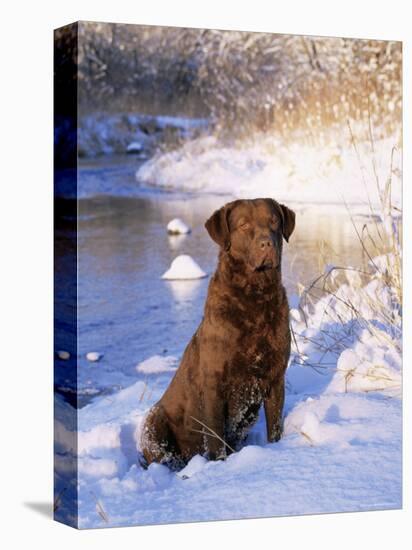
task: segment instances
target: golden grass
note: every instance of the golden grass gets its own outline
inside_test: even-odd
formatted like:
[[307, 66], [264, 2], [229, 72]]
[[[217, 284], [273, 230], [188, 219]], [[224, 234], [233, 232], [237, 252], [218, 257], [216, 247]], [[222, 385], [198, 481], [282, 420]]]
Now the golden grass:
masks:
[[202, 434], [203, 435], [207, 437], [212, 437], [216, 439], [217, 439], [224, 444], [224, 446], [228, 448], [231, 452], [235, 452], [235, 450], [222, 438], [212, 429], [204, 423], [198, 419], [192, 416], [190, 416], [191, 419], [195, 421], [202, 426], [202, 428], [207, 429], [206, 433], [203, 429], [202, 430], [192, 429], [191, 431]]
[[[378, 207], [374, 207], [370, 197], [368, 220], [359, 227], [348, 205], [346, 207], [366, 264], [358, 268], [338, 266], [327, 269], [306, 287], [300, 286], [301, 296], [299, 310], [307, 327], [309, 323], [308, 315], [321, 298], [325, 301], [324, 319], [338, 324], [343, 330], [320, 330], [312, 337], [297, 334], [292, 330], [292, 341], [297, 362], [316, 369], [335, 367], [322, 362], [327, 352], [332, 352], [337, 358], [346, 347], [346, 341], [351, 341], [353, 334], [353, 321], [358, 328], [365, 329], [381, 343], [401, 354], [402, 280], [402, 238], [401, 211], [392, 203], [392, 191], [394, 167], [394, 156], [398, 149], [392, 147], [389, 172], [385, 182], [380, 181], [377, 169], [375, 142], [371, 123], [369, 118], [370, 163], [372, 167], [370, 176], [375, 182], [378, 200]], [[312, 343], [322, 354], [318, 363], [312, 365], [299, 349], [299, 341]], [[365, 189], [367, 188], [363, 164], [357, 143], [350, 124], [348, 123], [352, 144], [357, 156]], [[367, 284], [374, 280], [378, 280], [378, 292], [372, 293]], [[381, 290], [387, 291], [391, 301], [381, 299]], [[348, 370], [345, 378], [346, 386], [354, 373]], [[372, 314], [366, 319], [362, 311], [366, 306]], [[351, 292], [345, 293], [341, 291], [343, 284], [348, 284]], [[381, 323], [387, 328], [386, 332], [376, 328], [377, 323]], [[355, 290], [357, 305], [352, 301], [351, 294]], [[335, 307], [336, 302], [340, 307]]]

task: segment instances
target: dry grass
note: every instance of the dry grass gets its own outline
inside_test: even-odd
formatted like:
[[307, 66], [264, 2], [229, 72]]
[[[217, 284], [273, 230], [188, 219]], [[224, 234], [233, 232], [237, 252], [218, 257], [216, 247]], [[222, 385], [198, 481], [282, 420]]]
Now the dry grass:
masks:
[[96, 507], [96, 511], [103, 521], [108, 524], [110, 521], [109, 517], [104, 508], [101, 502], [91, 490], [90, 493], [95, 501]]
[[[333, 364], [323, 363], [324, 356], [332, 354], [336, 359], [348, 346], [358, 329], [364, 329], [379, 342], [401, 354], [402, 282], [402, 240], [401, 211], [392, 203], [392, 191], [395, 155], [400, 156], [396, 148], [392, 148], [389, 173], [385, 182], [380, 181], [376, 167], [377, 163], [374, 137], [371, 122], [369, 128], [371, 170], [368, 176], [374, 179], [379, 200], [378, 207], [373, 207], [373, 201], [369, 199], [369, 213], [367, 222], [359, 226], [347, 205], [348, 212], [364, 258], [364, 265], [358, 268], [340, 266], [324, 269], [322, 274], [306, 287], [302, 287], [299, 311], [307, 327], [309, 326], [309, 316], [321, 299], [324, 305], [323, 320], [328, 322], [327, 326], [339, 328], [321, 329], [313, 336], [309, 337], [292, 332], [293, 345], [295, 353], [295, 362], [317, 369], [335, 368]], [[319, 359], [315, 364], [308, 362], [308, 358], [299, 349], [300, 342], [304, 343], [309, 341], [319, 351]], [[352, 143], [358, 158], [363, 182], [367, 189], [364, 162], [361, 158], [355, 137], [349, 124]], [[345, 380], [347, 385], [354, 373], [347, 371]], [[375, 280], [376, 291], [372, 291], [369, 284]], [[386, 327], [385, 331], [378, 329], [379, 323]], [[376, 374], [368, 373], [371, 377], [376, 379]]]
[[192, 416], [190, 418], [202, 426], [202, 430], [193, 429], [190, 431], [194, 432], [199, 433], [205, 436], [206, 437], [211, 437], [219, 440], [227, 448], [232, 452], [236, 451], [222, 438], [212, 429], [204, 423], [198, 419]]
[[298, 433], [299, 433], [307, 440], [310, 445], [310, 446], [314, 447], [315, 445], [314, 441], [307, 433], [302, 430], [297, 428]]

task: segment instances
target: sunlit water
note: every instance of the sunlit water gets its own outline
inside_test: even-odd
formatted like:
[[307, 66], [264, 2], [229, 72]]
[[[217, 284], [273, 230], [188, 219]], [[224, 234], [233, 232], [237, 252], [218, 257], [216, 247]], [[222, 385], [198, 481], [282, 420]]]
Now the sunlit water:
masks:
[[[213, 211], [232, 198], [227, 196], [193, 195], [139, 187], [134, 176], [138, 165], [135, 158], [102, 158], [79, 166], [78, 247], [78, 368], [79, 406], [97, 395], [128, 386], [144, 376], [136, 371], [136, 364], [154, 355], [180, 355], [201, 319], [209, 278], [195, 281], [165, 281], [160, 278], [177, 254], [190, 254], [209, 275], [214, 271], [218, 250], [204, 228], [204, 222]], [[283, 277], [291, 305], [297, 305], [297, 283], [306, 284], [319, 274], [325, 262], [337, 265], [361, 265], [362, 252], [351, 221], [344, 209], [330, 211], [326, 206], [302, 208], [301, 204], [297, 210], [296, 229], [288, 244], [284, 246]], [[173, 217], [180, 217], [193, 228], [189, 236], [167, 236], [166, 225]], [[56, 383], [61, 388], [69, 388], [62, 360], [58, 365]], [[98, 363], [88, 362], [84, 355], [91, 350], [104, 354]]]

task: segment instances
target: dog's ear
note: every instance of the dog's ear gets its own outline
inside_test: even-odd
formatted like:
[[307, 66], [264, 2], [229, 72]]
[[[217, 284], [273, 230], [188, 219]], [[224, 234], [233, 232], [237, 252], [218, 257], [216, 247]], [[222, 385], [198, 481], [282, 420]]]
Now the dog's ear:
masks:
[[289, 208], [282, 204], [278, 203], [278, 205], [282, 214], [282, 223], [283, 225], [282, 232], [284, 239], [288, 242], [291, 235], [294, 230], [295, 226], [295, 213]]
[[205, 227], [209, 234], [212, 239], [221, 247], [225, 249], [228, 249], [230, 245], [230, 232], [228, 222], [228, 217], [230, 209], [228, 204], [213, 213], [211, 217], [205, 222]]
[[279, 213], [282, 221], [282, 234], [287, 243], [291, 235], [294, 230], [295, 226], [295, 213], [290, 209], [284, 205], [279, 203], [273, 199], [269, 199], [272, 203], [276, 209]]

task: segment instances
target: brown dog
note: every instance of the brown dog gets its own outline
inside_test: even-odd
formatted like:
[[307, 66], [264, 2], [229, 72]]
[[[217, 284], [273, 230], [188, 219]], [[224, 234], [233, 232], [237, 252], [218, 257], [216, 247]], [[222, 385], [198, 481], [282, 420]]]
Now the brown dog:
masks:
[[143, 426], [141, 448], [147, 463], [160, 462], [178, 469], [196, 454], [204, 454], [211, 459], [223, 458], [238, 448], [257, 419], [260, 406], [264, 404], [268, 442], [280, 440], [282, 429], [282, 413], [284, 402], [284, 377], [290, 353], [289, 309], [285, 290], [281, 282], [282, 237], [288, 240], [295, 227], [295, 214], [288, 208], [271, 199], [237, 200], [226, 205], [212, 215], [205, 225], [210, 236], [220, 247], [218, 266], [210, 282], [203, 320], [186, 348], [180, 366], [162, 398], [150, 410]]

